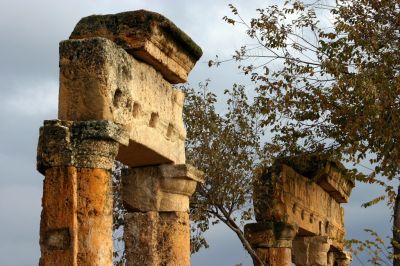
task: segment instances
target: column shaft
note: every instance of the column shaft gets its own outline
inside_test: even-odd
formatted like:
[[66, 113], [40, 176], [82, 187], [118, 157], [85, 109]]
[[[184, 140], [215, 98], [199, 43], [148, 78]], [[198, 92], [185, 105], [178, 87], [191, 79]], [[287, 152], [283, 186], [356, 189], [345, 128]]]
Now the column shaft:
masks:
[[150, 211], [145, 213], [139, 212], [127, 213], [125, 217], [125, 225], [124, 234], [126, 253], [126, 266], [147, 266], [170, 265], [177, 265], [186, 266], [190, 265], [190, 244], [189, 218], [188, 213], [180, 212], [154, 212]]
[[40, 233], [41, 258], [40, 266], [92, 266], [110, 266], [113, 262], [112, 219], [112, 198], [111, 167], [118, 150], [119, 143], [113, 139], [118, 139], [118, 126], [105, 121], [73, 122], [57, 120], [53, 121], [46, 121], [40, 132], [38, 151], [38, 170], [45, 175], [43, 191]]
[[76, 215], [78, 223], [77, 229], [78, 241], [78, 250], [77, 257], [78, 265], [113, 265], [113, 250], [112, 229], [113, 222], [112, 213], [112, 193], [111, 174], [109, 170], [92, 168], [82, 168], [77, 170], [78, 186], [77, 185], [78, 207]]
[[46, 170], [43, 189], [42, 208], [40, 230], [40, 239], [41, 253], [40, 266], [46, 266], [56, 265], [61, 266], [77, 266], [77, 221], [76, 217], [77, 201], [77, 172], [75, 167], [55, 167]]
[[256, 248], [256, 252], [258, 256], [259, 256], [266, 265], [271, 266], [292, 266], [291, 248], [285, 247], [281, 247], [273, 248], [275, 247], [270, 247], [268, 248]]

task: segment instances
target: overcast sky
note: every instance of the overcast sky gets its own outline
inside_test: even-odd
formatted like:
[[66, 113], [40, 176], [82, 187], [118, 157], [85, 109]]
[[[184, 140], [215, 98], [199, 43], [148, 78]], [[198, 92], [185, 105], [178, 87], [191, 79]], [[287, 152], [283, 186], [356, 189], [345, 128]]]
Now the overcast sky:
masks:
[[[97, 0], [39, 0], [33, 1], [11, 0], [0, 0], [0, 137], [0, 265], [5, 266], [19, 265], [24, 266], [37, 265], [40, 254], [38, 242], [43, 177], [35, 170], [38, 130], [44, 119], [56, 119], [58, 95], [58, 43], [67, 38], [80, 18], [93, 14], [108, 14], [131, 10], [144, 9], [159, 12], [172, 20], [202, 47], [204, 54], [190, 75], [190, 83], [194, 85], [208, 78], [212, 80], [211, 87], [217, 91], [222, 91], [234, 82], [248, 83], [233, 65], [229, 64], [217, 69], [209, 69], [206, 62], [217, 54], [221, 57], [228, 57], [235, 48], [247, 41], [241, 29], [232, 27], [222, 21], [222, 17], [229, 14], [228, 3], [235, 3], [245, 18], [255, 14], [255, 8], [268, 6], [268, 1], [224, 1], [220, 0], [186, 1], [174, 1], [156, 0], [152, 1], [126, 0], [103, 1]], [[380, 193], [374, 186], [359, 185], [353, 192], [350, 203], [345, 206], [346, 212], [345, 218], [349, 238], [363, 238], [362, 228], [373, 228], [385, 236], [390, 234], [390, 213], [383, 203], [365, 210], [360, 207], [361, 203]], [[192, 257], [192, 265], [235, 265], [239, 263], [246, 265], [252, 265], [235, 235], [220, 224], [211, 230], [208, 235], [211, 246], [208, 250], [202, 251]], [[362, 265], [355, 259], [353, 265]]]

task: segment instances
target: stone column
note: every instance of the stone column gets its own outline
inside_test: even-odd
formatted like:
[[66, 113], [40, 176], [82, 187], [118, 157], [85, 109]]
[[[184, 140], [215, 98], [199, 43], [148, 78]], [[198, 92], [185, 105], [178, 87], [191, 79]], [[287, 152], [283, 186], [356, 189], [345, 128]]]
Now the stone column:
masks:
[[202, 182], [202, 173], [190, 165], [159, 165], [161, 166], [139, 167], [127, 169], [123, 172], [123, 199], [127, 212], [125, 219], [125, 224], [124, 235], [127, 261], [126, 265], [130, 266], [139, 265], [137, 266], [176, 265], [186, 266], [190, 265], [190, 236], [189, 217], [188, 213], [189, 207], [189, 198], [195, 190], [197, 182]]
[[329, 265], [328, 260], [328, 253], [330, 249], [331, 245], [331, 241], [325, 236], [312, 236], [308, 237], [297, 237], [293, 242], [293, 252], [294, 263], [298, 266], [324, 266]]
[[296, 235], [298, 229], [297, 225], [289, 224], [282, 222], [260, 222], [256, 223], [245, 225], [245, 236], [257, 253], [260, 258], [264, 261], [266, 265], [273, 266], [292, 266], [292, 257], [291, 253], [292, 245], [292, 241]]
[[38, 170], [45, 176], [43, 190], [40, 236], [41, 257], [39, 264], [43, 266], [112, 265], [113, 256], [112, 241], [112, 192], [110, 172], [115, 157], [118, 151], [119, 141], [124, 143], [128, 140], [119, 127], [111, 122], [102, 121], [77, 122], [54, 120], [44, 122], [44, 126], [40, 130], [37, 163]]

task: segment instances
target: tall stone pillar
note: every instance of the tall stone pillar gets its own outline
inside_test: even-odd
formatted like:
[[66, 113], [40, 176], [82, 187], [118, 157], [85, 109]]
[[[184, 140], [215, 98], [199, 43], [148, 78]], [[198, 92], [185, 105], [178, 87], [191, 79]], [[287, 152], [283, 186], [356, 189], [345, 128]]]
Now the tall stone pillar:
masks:
[[202, 182], [202, 173], [189, 165], [159, 165], [161, 166], [141, 167], [126, 169], [123, 173], [123, 199], [127, 212], [125, 219], [124, 239], [125, 241], [127, 266], [140, 266], [175, 265], [186, 266], [190, 265], [190, 241], [189, 218], [188, 212], [189, 208], [189, 198], [195, 190], [197, 182]]
[[41, 266], [66, 265], [112, 265], [113, 256], [112, 251], [112, 194], [110, 171], [118, 151], [119, 142], [125, 143], [128, 139], [122, 130], [112, 122], [102, 121], [76, 122], [54, 120], [46, 121], [40, 131], [37, 166], [39, 171], [45, 175], [43, 190], [40, 236], [41, 257], [40, 262]]
[[245, 236], [258, 255], [266, 265], [273, 266], [292, 266], [292, 241], [295, 237], [298, 229], [297, 225], [289, 224], [282, 222], [274, 222], [262, 222], [245, 225]]
[[325, 266], [329, 265], [328, 255], [331, 245], [331, 241], [325, 236], [314, 236], [306, 237], [298, 236], [293, 242], [293, 251], [292, 251], [294, 259], [294, 263], [299, 266]]

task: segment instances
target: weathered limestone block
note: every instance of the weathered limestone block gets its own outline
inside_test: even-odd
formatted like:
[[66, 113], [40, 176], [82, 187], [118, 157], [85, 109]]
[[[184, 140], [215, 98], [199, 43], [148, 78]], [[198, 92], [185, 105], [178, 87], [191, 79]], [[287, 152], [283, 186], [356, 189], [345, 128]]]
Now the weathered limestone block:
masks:
[[42, 208], [40, 235], [41, 256], [40, 265], [45, 266], [61, 265], [70, 266], [112, 265], [112, 201], [111, 168], [118, 151], [119, 142], [126, 143], [128, 139], [123, 130], [112, 122], [104, 121], [83, 121], [77, 122], [53, 120], [46, 121], [40, 131], [37, 162], [38, 170], [45, 175], [42, 203]]
[[168, 19], [157, 13], [144, 10], [136, 10], [138, 11], [125, 12], [117, 14], [107, 15], [93, 15], [88, 17], [82, 18], [76, 26], [69, 39], [80, 39], [94, 37], [102, 37], [107, 38], [113, 41], [135, 57], [151, 65], [156, 69], [161, 72], [165, 79], [172, 83], [181, 83], [186, 82], [188, 74], [202, 54], [201, 48], [191, 40], [189, 36], [187, 35]]
[[100, 169], [68, 167], [53, 167], [46, 170], [46, 176], [44, 182], [44, 192], [42, 200], [42, 208], [40, 234], [41, 257], [40, 266], [51, 266], [55, 265], [64, 266], [73, 266], [112, 265], [113, 258], [112, 247], [112, 188], [109, 170]]
[[40, 228], [40, 241], [41, 257], [39, 265], [44, 266], [58, 265], [60, 266], [77, 265], [77, 253], [78, 249], [77, 240], [77, 220], [75, 215], [77, 208], [77, 190], [76, 167], [55, 167], [47, 170], [45, 180], [43, 186], [42, 208]]
[[87, 39], [64, 41], [60, 43], [60, 74], [59, 119], [64, 120], [82, 121], [91, 120], [107, 120], [119, 124], [129, 132], [130, 139], [128, 147], [121, 147], [117, 159], [127, 165], [134, 166], [153, 165], [172, 162], [176, 164], [180, 164], [185, 162], [184, 142], [186, 133], [183, 123], [182, 114], [184, 95], [181, 91], [173, 88], [152, 66], [138, 61], [110, 40], [102, 38], [91, 38]]
[[[292, 266], [292, 241], [296, 235], [298, 229], [297, 225], [280, 222], [264, 222], [260, 223], [246, 224], [244, 229], [246, 238], [257, 254], [267, 265], [274, 266]], [[256, 266], [258, 264], [254, 262]]]
[[189, 215], [185, 212], [155, 212], [141, 212], [127, 213], [125, 216], [125, 225], [124, 236], [126, 251], [127, 266], [157, 266], [161, 265], [180, 266], [186, 266], [190, 265], [190, 244]]
[[122, 173], [123, 181], [122, 191], [124, 204], [127, 209], [131, 211], [142, 211], [140, 212], [155, 211], [165, 212], [174, 211], [187, 212], [189, 209], [189, 197], [194, 193], [197, 183], [202, 181], [202, 172], [190, 165], [161, 165], [159, 166], [128, 168]]
[[124, 144], [128, 144], [128, 137], [126, 133], [120, 126], [108, 121], [74, 121], [48, 120], [44, 122], [44, 126], [40, 128], [40, 132], [37, 153], [37, 168], [40, 173], [45, 174], [46, 169], [53, 167], [69, 166], [107, 169], [111, 169], [119, 147], [119, 143]]
[[256, 184], [254, 196], [255, 215], [257, 221], [269, 221], [273, 220], [282, 221], [299, 225], [299, 235], [316, 235], [327, 236], [333, 240], [333, 245], [342, 250], [345, 231], [344, 226], [344, 211], [340, 204], [326, 191], [320, 186], [308, 178], [299, 174], [290, 167], [283, 164], [278, 172], [267, 172], [263, 174]]
[[331, 241], [327, 237], [317, 236], [312, 236], [310, 237], [296, 237], [293, 243], [293, 247], [292, 252], [294, 259], [294, 263], [298, 266], [328, 266], [328, 253], [330, 249], [331, 245]]
[[322, 170], [318, 174], [317, 184], [330, 194], [337, 202], [342, 203], [347, 203], [349, 199], [352, 190], [354, 186], [354, 181], [347, 178], [342, 173], [338, 168], [333, 162], [327, 162]]
[[86, 168], [78, 168], [77, 173], [78, 185], [77, 200], [78, 248], [77, 259], [78, 265], [112, 265], [113, 258], [112, 227], [113, 221], [112, 214], [113, 202], [112, 187], [110, 170]]

